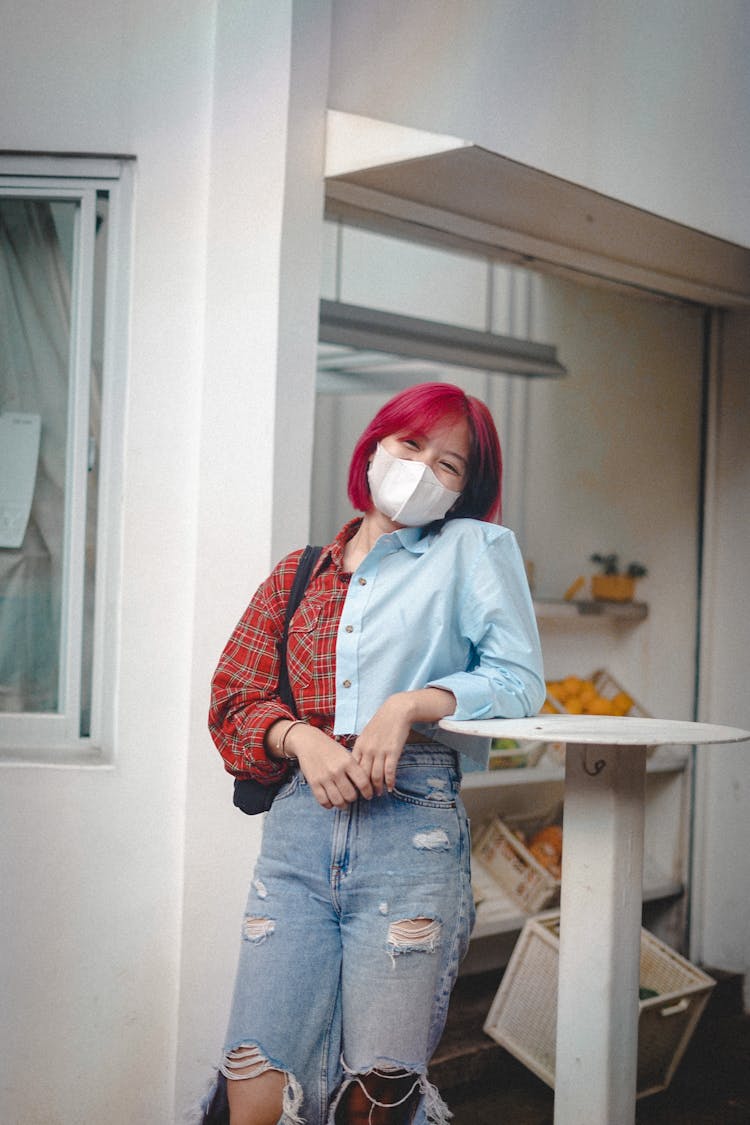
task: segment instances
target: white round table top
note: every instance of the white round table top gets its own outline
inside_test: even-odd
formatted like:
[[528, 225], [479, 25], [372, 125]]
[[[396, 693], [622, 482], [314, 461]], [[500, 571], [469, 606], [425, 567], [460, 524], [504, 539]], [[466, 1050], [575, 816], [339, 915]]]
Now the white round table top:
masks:
[[440, 726], [450, 732], [474, 736], [578, 744], [658, 746], [668, 744], [693, 744], [735, 742], [750, 740], [750, 732], [732, 727], [686, 721], [636, 717], [618, 717], [583, 715], [555, 715], [545, 714], [529, 718], [515, 719], [502, 718], [462, 721], [445, 718], [440, 721]]

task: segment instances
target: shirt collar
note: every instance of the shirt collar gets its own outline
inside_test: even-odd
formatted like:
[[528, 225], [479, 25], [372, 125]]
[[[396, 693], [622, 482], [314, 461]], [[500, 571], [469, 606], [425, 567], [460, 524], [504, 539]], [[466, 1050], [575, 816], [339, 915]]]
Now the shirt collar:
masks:
[[425, 533], [423, 528], [415, 527], [405, 527], [399, 529], [392, 533], [392, 536], [400, 541], [401, 545], [415, 555], [420, 555], [426, 551], [431, 540], [431, 536]]
[[[329, 545], [323, 549], [318, 569], [330, 563], [340, 570], [343, 565], [343, 556], [347, 542], [351, 539], [358, 529], [362, 521], [362, 517], [356, 517], [346, 523]], [[432, 534], [425, 534], [424, 528], [412, 527], [402, 527], [380, 539], [396, 540], [399, 546], [404, 548], [415, 555], [420, 555], [426, 551], [432, 539]]]

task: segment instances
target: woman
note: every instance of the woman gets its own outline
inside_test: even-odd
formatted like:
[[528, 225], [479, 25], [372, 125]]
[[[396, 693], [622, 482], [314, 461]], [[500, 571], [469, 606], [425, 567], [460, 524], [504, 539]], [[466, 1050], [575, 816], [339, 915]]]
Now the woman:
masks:
[[[458, 757], [437, 725], [439, 719], [535, 715], [545, 695], [538, 637], [522, 561], [512, 533], [491, 521], [500, 516], [501, 456], [497, 433], [486, 406], [452, 385], [424, 384], [399, 393], [378, 412], [355, 446], [349, 473], [349, 498], [363, 516], [349, 522], [323, 552], [289, 632], [287, 662], [299, 720], [279, 700], [277, 642], [300, 551], [283, 560], [257, 592], [221, 657], [213, 682], [209, 728], [230, 773], [271, 782], [288, 775], [265, 820], [262, 848], [250, 889], [233, 1004], [223, 1061], [232, 1125], [272, 1125], [280, 1119], [317, 1125], [329, 1120], [387, 1125], [446, 1120], [446, 1108], [425, 1075], [442, 1031], [449, 997], [473, 924], [468, 826], [461, 801]], [[486, 765], [483, 744], [472, 752]]]

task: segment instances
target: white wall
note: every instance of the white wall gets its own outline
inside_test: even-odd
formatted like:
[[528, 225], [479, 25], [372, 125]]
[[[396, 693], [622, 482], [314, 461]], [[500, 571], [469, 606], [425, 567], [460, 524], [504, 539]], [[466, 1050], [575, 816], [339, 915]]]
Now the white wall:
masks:
[[255, 588], [280, 555], [306, 542], [323, 201], [323, 168], [329, 27], [324, 3], [224, 4], [218, 16], [208, 226], [205, 354], [192, 697], [185, 828], [185, 873], [176, 1113], [188, 1112], [220, 1057], [240, 940], [240, 922], [260, 837], [260, 818], [247, 818], [231, 807], [232, 786], [205, 731], [210, 676], [225, 642]]
[[[137, 161], [129, 359], [126, 390], [122, 581], [113, 766], [89, 769], [0, 766], [3, 901], [2, 1120], [54, 1125], [101, 1121], [161, 1125], [177, 1118], [205, 1085], [221, 1045], [241, 910], [258, 829], [231, 809], [231, 787], [205, 729], [208, 682], [222, 643], [273, 557], [272, 538], [290, 540], [292, 521], [306, 520], [306, 491], [294, 511], [273, 511], [272, 492], [305, 475], [312, 427], [296, 441], [294, 463], [273, 477], [277, 368], [293, 405], [280, 411], [288, 422], [311, 394], [317, 300], [328, 23], [328, 4], [235, 0], [145, 3], [140, 0], [74, 0], [62, 7], [49, 1], [20, 7], [0, 42], [1, 149], [133, 154]], [[293, 315], [298, 319], [281, 358], [277, 339]]]
[[744, 0], [656, 0], [568, 0], [562, 5], [540, 0], [378, 0], [334, 0], [330, 107], [463, 138], [499, 153], [654, 212], [746, 245], [750, 244], [750, 209], [747, 205], [747, 184], [750, 177], [750, 90], [747, 61], [750, 56], [750, 9]]
[[647, 566], [650, 574], [638, 583], [637, 596], [649, 603], [649, 618], [641, 625], [573, 630], [547, 626], [543, 632], [547, 670], [551, 677], [589, 673], [603, 664], [651, 714], [690, 720], [694, 698], [701, 416], [702, 316], [700, 309], [608, 292], [540, 276], [535, 284], [534, 320], [558, 346], [570, 375], [562, 380], [532, 382], [526, 456], [526, 550], [534, 562], [539, 595], [559, 598], [577, 576], [595, 573], [589, 554], [617, 552], [623, 565], [635, 560]]
[[[130, 345], [125, 432], [121, 625], [113, 765], [102, 769], [11, 767], [2, 770], [0, 819], [7, 844], [3, 851], [3, 962], [10, 971], [2, 1011], [3, 1120], [43, 1125], [84, 1121], [167, 1121], [172, 1111], [180, 936], [185, 749], [189, 740], [189, 687], [198, 466], [194, 458], [200, 387], [213, 12], [202, 3], [123, 4], [117, 0], [72, 3], [21, 6], [0, 43], [0, 98], [4, 106], [0, 142], [7, 149], [136, 154], [137, 164]], [[31, 1043], [42, 1047], [43, 1063], [28, 1052]]]
[[[712, 501], [707, 513], [705, 566], [706, 588], [703, 615], [701, 717], [750, 730], [750, 695], [747, 687], [750, 676], [750, 620], [746, 599], [747, 576], [750, 571], [750, 457], [747, 429], [750, 423], [750, 313], [726, 315], [720, 380], [711, 406], [717, 420], [716, 439], [711, 445], [708, 491]], [[745, 972], [745, 1005], [750, 1011], [750, 892], [747, 857], [750, 850], [750, 743], [701, 749], [698, 760], [696, 834], [698, 842], [693, 919], [695, 954], [707, 963]]]

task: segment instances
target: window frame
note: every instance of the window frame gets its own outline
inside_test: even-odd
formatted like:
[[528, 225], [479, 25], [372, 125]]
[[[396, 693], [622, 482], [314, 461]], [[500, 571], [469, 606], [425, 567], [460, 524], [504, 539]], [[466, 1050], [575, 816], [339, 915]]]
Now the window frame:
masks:
[[[0, 713], [0, 760], [77, 761], [102, 761], [111, 755], [119, 630], [118, 591], [120, 582], [123, 427], [127, 362], [134, 162], [128, 158], [38, 156], [0, 153], [0, 195], [77, 202], [72, 273], [65, 501], [65, 541], [63, 567], [58, 710], [52, 713], [18, 712]], [[87, 475], [97, 193], [104, 191], [108, 194], [108, 206], [102, 370], [94, 601], [90, 731], [81, 736], [82, 662]]]

